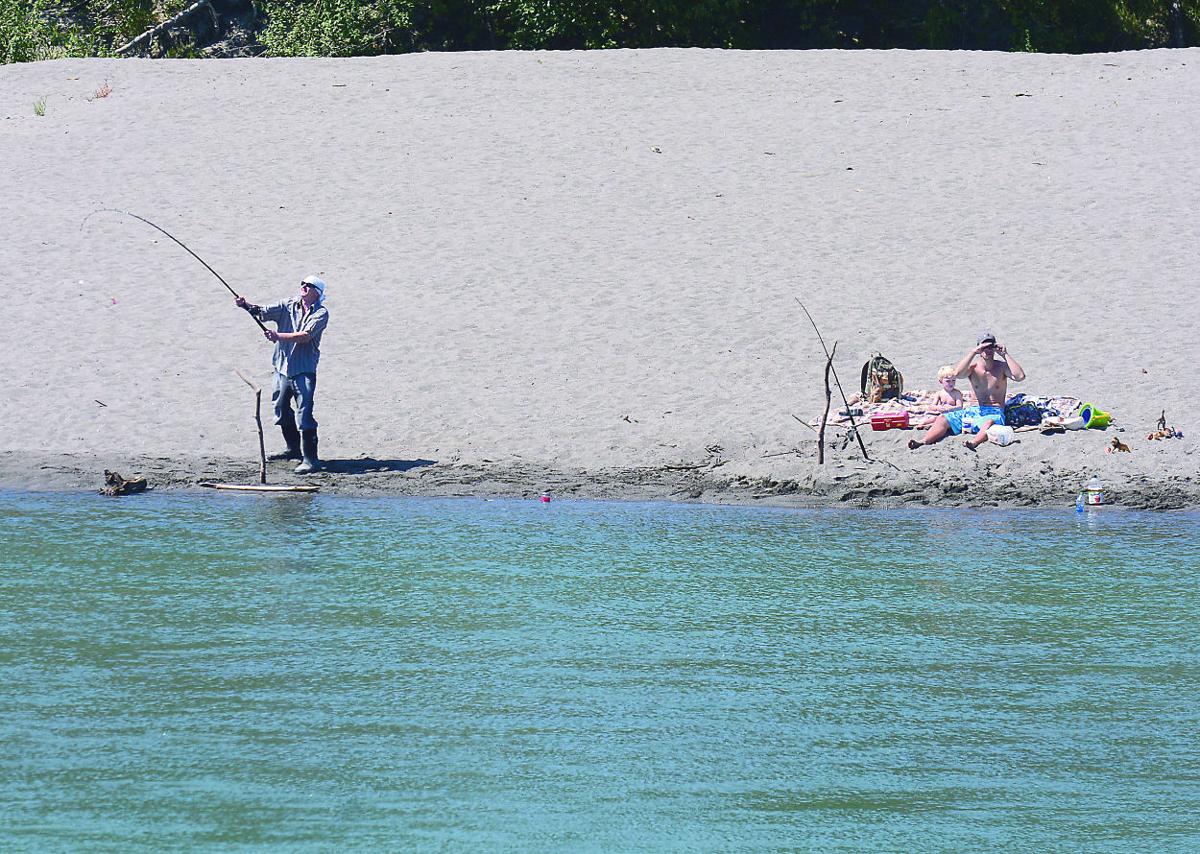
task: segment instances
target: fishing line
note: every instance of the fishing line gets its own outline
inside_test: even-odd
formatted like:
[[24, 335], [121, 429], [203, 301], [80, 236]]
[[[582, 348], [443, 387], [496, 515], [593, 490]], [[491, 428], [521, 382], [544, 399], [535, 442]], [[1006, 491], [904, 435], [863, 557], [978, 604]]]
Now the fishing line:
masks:
[[[185, 244], [165, 229], [153, 222], [137, 214], [128, 211], [117, 209], [102, 208], [94, 211], [85, 217], [80, 226], [81, 231], [91, 217], [102, 212], [112, 212], [126, 215], [138, 220], [156, 229], [182, 248], [198, 261], [222, 283], [235, 298], [240, 298], [239, 294], [226, 282], [224, 278], [196, 253]], [[249, 315], [265, 333], [268, 329], [257, 317], [248, 312]]]

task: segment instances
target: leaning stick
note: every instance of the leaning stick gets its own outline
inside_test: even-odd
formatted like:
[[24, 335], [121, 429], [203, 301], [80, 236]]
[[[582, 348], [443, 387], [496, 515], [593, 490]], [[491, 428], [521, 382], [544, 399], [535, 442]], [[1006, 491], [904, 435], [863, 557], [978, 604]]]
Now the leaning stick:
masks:
[[828, 355], [824, 373], [825, 406], [818, 434], [818, 464], [824, 465], [824, 448], [825, 432], [831, 401], [830, 375], [833, 367], [833, 360], [838, 342], [835, 340], [832, 351]]
[[797, 296], [796, 300], [808, 318], [815, 331], [829, 362], [829, 368], [831, 372], [845, 406], [851, 425], [849, 432], [853, 432], [857, 440], [865, 460], [871, 461], [862, 438], [859, 432], [848, 400], [836, 371], [832, 366], [832, 355], [811, 315]]
[[814, 427], [810, 424], [801, 419], [793, 413], [791, 415], [795, 420], [811, 430], [815, 433], [819, 431]]
[[261, 389], [244, 375], [241, 371], [235, 368], [235, 372], [255, 393], [255, 419], [259, 441], [260, 455], [260, 484], [267, 484], [266, 471], [267, 471], [264, 436], [261, 418]]

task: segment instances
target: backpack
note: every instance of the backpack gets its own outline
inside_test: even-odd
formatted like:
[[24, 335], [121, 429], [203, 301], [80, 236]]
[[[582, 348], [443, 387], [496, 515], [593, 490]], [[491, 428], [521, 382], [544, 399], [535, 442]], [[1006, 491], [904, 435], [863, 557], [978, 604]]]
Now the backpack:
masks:
[[1026, 393], [1017, 393], [1007, 399], [1004, 408], [1005, 425], [1015, 428], [1040, 424], [1043, 419], [1043, 412], [1035, 401], [1027, 399]]
[[870, 403], [876, 403], [891, 399], [899, 399], [903, 389], [903, 377], [890, 360], [876, 352], [863, 366], [861, 374], [861, 387], [862, 401]]
[[1007, 404], [1004, 409], [1004, 417], [1006, 425], [1014, 428], [1040, 424], [1042, 420], [1042, 413], [1036, 404], [1030, 401], [1018, 401]]

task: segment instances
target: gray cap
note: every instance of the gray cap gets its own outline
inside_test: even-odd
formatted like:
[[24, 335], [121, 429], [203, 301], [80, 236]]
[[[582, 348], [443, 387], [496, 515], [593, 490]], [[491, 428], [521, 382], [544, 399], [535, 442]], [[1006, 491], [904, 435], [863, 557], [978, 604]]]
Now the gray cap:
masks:
[[987, 342], [994, 344], [996, 343], [996, 336], [990, 331], [985, 329], [980, 334], [977, 343], [980, 344]]

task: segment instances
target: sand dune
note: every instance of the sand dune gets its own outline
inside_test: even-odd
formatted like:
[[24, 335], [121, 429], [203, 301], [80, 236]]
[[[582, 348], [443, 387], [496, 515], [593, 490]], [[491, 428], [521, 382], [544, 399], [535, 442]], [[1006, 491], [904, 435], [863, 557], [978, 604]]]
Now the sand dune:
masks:
[[[687, 484], [665, 477], [662, 494], [723, 500], [756, 494], [936, 501], [1063, 501], [1097, 470], [1127, 503], [1198, 504], [1194, 384], [1197, 221], [1192, 178], [1200, 169], [1200, 50], [1079, 56], [922, 52], [740, 52], [666, 50], [575, 53], [427, 54], [356, 60], [64, 61], [0, 67], [0, 271], [7, 282], [6, 371], [0, 381], [0, 485], [98, 485], [102, 468], [152, 469], [164, 482], [183, 483], [213, 464], [236, 470], [258, 454], [248, 392], [232, 371], [241, 367], [269, 386], [270, 346], [210, 273], [151, 228], [115, 213], [84, 217], [99, 207], [132, 210], [172, 231], [253, 301], [285, 297], [309, 271], [327, 278], [331, 321], [324, 339], [317, 413], [326, 458], [437, 461], [437, 466], [374, 475], [369, 489], [419, 491], [418, 476], [447, 491], [524, 493], [546, 483], [580, 494], [645, 495], [628, 472], [689, 472]], [[821, 408], [821, 354], [795, 299], [801, 297], [838, 349], [840, 374], [852, 383], [872, 350], [887, 353], [915, 387], [933, 387], [937, 367], [960, 357], [989, 326], [1028, 370], [1027, 393], [1075, 395], [1112, 411], [1134, 453], [1104, 455], [1111, 432], [1042, 437], [972, 455], [954, 441], [914, 456], [899, 431], [867, 435], [879, 465], [857, 465], [851, 448], [818, 470], [811, 433], [794, 421]], [[1163, 408], [1187, 438], [1159, 444], [1143, 438]], [[368, 488], [336, 473], [321, 476], [332, 490]]]

